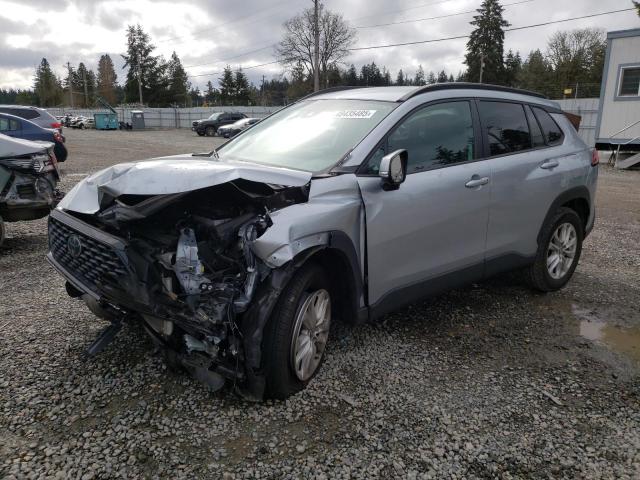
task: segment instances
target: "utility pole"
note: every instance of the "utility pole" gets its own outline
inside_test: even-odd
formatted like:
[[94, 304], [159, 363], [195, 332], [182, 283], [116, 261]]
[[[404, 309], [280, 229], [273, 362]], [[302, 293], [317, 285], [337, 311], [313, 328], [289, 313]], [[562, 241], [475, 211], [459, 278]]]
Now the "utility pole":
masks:
[[482, 83], [483, 81], [483, 72], [485, 65], [484, 60], [485, 56], [483, 52], [481, 55], [480, 66], [479, 83]]
[[315, 45], [314, 52], [314, 92], [318, 92], [320, 88], [319, 81], [319, 13], [318, 0], [314, 0], [314, 41]]
[[68, 72], [68, 80], [69, 96], [70, 106], [73, 110], [74, 107], [73, 102], [73, 91], [72, 72], [70, 64], [70, 62], [67, 62]]
[[85, 107], [89, 107], [88, 94], [87, 84], [86, 75], [86, 68], [84, 68], [83, 71], [83, 77], [84, 91], [85, 103]]
[[139, 98], [139, 102], [141, 106], [143, 105], [142, 86], [142, 80], [141, 69], [138, 52], [136, 52], [136, 70], [138, 82]]
[[265, 106], [265, 95], [264, 88], [265, 76], [263, 73], [262, 77], [261, 90], [261, 105], [264, 106]]

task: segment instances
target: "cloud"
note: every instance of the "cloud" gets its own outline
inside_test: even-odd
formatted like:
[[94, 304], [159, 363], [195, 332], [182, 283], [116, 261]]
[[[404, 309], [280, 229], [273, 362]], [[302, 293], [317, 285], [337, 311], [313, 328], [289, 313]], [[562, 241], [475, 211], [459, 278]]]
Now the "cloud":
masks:
[[[101, 54], [110, 52], [120, 78], [124, 77], [120, 55], [125, 49], [125, 31], [128, 24], [140, 23], [151, 36], [157, 53], [169, 57], [175, 49], [190, 75], [213, 74], [191, 77], [192, 83], [203, 88], [208, 80], [217, 81], [220, 72], [227, 63], [234, 68], [242, 66], [252, 82], [259, 85], [263, 74], [268, 78], [282, 74], [283, 68], [276, 64], [253, 69], [245, 67], [274, 61], [273, 50], [270, 46], [282, 37], [282, 23], [312, 2], [296, 0], [248, 0], [236, 1], [168, 0], [60, 0], [53, 2], [49, 0], [0, 0], [0, 87], [28, 87], [32, 84], [33, 66], [45, 56], [59, 75], [64, 76], [66, 61], [76, 65], [81, 61], [94, 69]], [[478, 7], [480, 0], [351, 0], [347, 2], [325, 0], [328, 9], [340, 12], [354, 27], [446, 15], [472, 10]], [[399, 47], [356, 51], [345, 60], [347, 64], [354, 63], [359, 70], [361, 64], [373, 62], [388, 68], [394, 78], [401, 67], [411, 77], [421, 64], [426, 72], [444, 70], [455, 75], [463, 68], [466, 39]], [[416, 41], [468, 34], [472, 28], [469, 24], [473, 14], [370, 28], [358, 29], [357, 46], [369, 46]], [[514, 27], [630, 7], [629, 0], [588, 0], [560, 3], [555, 0], [534, 0], [518, 5], [506, 6], [505, 16]], [[638, 27], [638, 18], [634, 11], [527, 30], [507, 32], [504, 48], [520, 52], [525, 57], [533, 48], [545, 49], [548, 38], [557, 30], [594, 26], [612, 30]], [[503, 0], [504, 5], [519, 0]]]

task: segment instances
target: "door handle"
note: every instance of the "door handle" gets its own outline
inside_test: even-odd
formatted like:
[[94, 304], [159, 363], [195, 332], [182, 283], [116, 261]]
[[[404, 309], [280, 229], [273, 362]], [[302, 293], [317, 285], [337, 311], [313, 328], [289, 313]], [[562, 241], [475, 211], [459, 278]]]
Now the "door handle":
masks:
[[465, 186], [467, 188], [473, 188], [481, 186], [487, 184], [489, 181], [489, 177], [484, 177], [480, 178], [473, 178], [466, 183]]
[[558, 166], [559, 166], [559, 162], [556, 160], [547, 160], [542, 164], [541, 163], [540, 168], [545, 169], [552, 169]]

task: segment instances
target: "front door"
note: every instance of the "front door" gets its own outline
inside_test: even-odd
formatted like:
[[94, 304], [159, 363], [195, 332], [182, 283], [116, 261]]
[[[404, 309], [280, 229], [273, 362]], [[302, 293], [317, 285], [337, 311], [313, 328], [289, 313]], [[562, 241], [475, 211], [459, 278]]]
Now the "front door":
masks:
[[[366, 212], [368, 304], [385, 312], [431, 292], [439, 277], [444, 288], [454, 280], [480, 278], [483, 268], [490, 196], [490, 170], [486, 162], [476, 160], [480, 154], [474, 122], [475, 114], [469, 101], [462, 100], [432, 104], [421, 108], [408, 115], [391, 131], [384, 143], [369, 162], [365, 174], [358, 177]], [[408, 176], [398, 190], [384, 191], [377, 175], [377, 167], [382, 156], [398, 149], [406, 149], [408, 153]]]

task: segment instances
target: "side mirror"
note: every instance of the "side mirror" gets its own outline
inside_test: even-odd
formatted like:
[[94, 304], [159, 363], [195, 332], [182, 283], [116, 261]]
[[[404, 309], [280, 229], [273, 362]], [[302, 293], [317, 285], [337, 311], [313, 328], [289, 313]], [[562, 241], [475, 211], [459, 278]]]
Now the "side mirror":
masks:
[[381, 161], [379, 169], [379, 175], [382, 180], [382, 187], [385, 191], [398, 189], [401, 183], [403, 183], [406, 177], [406, 173], [408, 157], [408, 152], [404, 149], [400, 149], [384, 156]]

